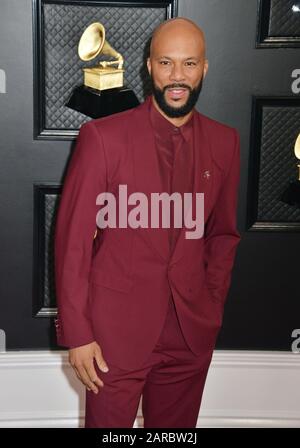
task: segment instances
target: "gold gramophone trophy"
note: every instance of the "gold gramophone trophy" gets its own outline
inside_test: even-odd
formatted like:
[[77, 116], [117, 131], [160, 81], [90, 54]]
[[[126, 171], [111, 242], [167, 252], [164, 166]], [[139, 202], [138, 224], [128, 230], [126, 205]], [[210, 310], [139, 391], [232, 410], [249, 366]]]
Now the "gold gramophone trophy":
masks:
[[290, 182], [288, 186], [283, 193], [281, 199], [281, 201], [285, 202], [286, 204], [296, 206], [300, 208], [300, 134], [299, 134], [296, 140], [294, 150], [294, 154], [298, 161], [297, 165], [298, 171], [298, 179]]
[[94, 22], [86, 28], [81, 37], [78, 46], [78, 54], [80, 59], [84, 61], [89, 61], [94, 59], [98, 56], [108, 56], [114, 59], [107, 61], [100, 61], [96, 66], [83, 68], [83, 85], [75, 88], [71, 96], [66, 104], [66, 106], [85, 114], [93, 118], [97, 118], [123, 111], [137, 106], [139, 102], [135, 94], [131, 89], [124, 86], [123, 77], [124, 71], [123, 67], [124, 61], [123, 56], [119, 53], [110, 45], [106, 39], [105, 27], [99, 22]]

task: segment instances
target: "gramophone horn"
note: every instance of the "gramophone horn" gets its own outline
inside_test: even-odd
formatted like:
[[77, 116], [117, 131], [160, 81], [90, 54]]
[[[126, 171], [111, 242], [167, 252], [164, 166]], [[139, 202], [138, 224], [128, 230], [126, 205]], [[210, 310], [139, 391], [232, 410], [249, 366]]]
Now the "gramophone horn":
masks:
[[123, 59], [122, 55], [115, 50], [113, 48], [105, 39], [105, 29], [103, 25], [99, 22], [94, 22], [86, 28], [81, 37], [79, 42], [78, 49], [78, 53], [81, 60], [88, 61], [94, 58], [100, 54], [104, 54], [108, 55], [117, 59], [117, 61], [103, 62], [104, 66], [118, 63], [118, 68], [122, 68], [123, 63]]

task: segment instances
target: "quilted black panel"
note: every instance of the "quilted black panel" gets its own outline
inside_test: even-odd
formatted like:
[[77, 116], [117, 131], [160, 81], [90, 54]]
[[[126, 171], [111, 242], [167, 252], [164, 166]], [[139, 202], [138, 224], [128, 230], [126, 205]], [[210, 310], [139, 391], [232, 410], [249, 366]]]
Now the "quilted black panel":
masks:
[[55, 284], [54, 259], [54, 246], [55, 224], [56, 216], [59, 204], [61, 186], [47, 184], [35, 185], [34, 202], [34, 214], [35, 218], [34, 229], [34, 269], [35, 315], [39, 317], [48, 316], [56, 311]]
[[105, 26], [107, 41], [124, 56], [125, 83], [134, 90], [139, 100], [142, 101], [150, 90], [150, 85], [147, 79], [145, 68], [141, 69], [143, 65], [145, 44], [149, 39], [154, 28], [160, 23], [166, 19], [166, 8], [156, 7], [137, 7], [111, 6], [97, 6], [66, 4], [53, 4], [45, 3], [43, 7], [42, 17], [44, 40], [42, 44], [44, 48], [45, 98], [45, 129], [77, 129], [85, 120], [89, 122], [90, 118], [78, 112], [64, 106], [75, 85], [82, 84], [83, 78], [82, 67], [94, 66], [97, 62], [93, 61], [85, 62], [80, 60], [77, 53], [78, 42], [84, 29], [92, 22], [99, 21]]
[[48, 194], [50, 193], [44, 195], [44, 228], [43, 230], [45, 247], [44, 256], [44, 260], [40, 260], [44, 265], [44, 279], [40, 279], [43, 281], [44, 292], [43, 299], [43, 307], [48, 308], [56, 307], [55, 290], [54, 256], [54, 235], [55, 225], [54, 227], [56, 213], [58, 209], [59, 199], [61, 197], [56, 194]]
[[292, 0], [271, 0], [270, 12], [269, 31], [269, 36], [280, 37], [295, 37], [300, 36], [300, 12], [297, 12], [297, 6], [300, 10], [300, 1]]
[[280, 99], [276, 106], [264, 106], [262, 111], [261, 134], [261, 144], [257, 143], [255, 150], [260, 152], [259, 157], [259, 167], [258, 204], [257, 217], [258, 221], [273, 222], [300, 222], [300, 210], [292, 206], [287, 205], [279, 200], [282, 192], [287, 186], [290, 180], [296, 180], [298, 177], [297, 160], [294, 155], [294, 147], [296, 139], [300, 131], [300, 107], [290, 107], [280, 106]]

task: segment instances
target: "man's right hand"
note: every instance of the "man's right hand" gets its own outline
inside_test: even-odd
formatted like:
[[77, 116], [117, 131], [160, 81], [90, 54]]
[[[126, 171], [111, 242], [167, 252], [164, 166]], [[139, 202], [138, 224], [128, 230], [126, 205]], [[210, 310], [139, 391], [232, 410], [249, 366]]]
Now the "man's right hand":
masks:
[[69, 349], [69, 361], [75, 372], [80, 381], [86, 386], [89, 391], [91, 390], [95, 393], [98, 394], [98, 389], [96, 385], [103, 388], [104, 384], [97, 375], [94, 365], [93, 361], [94, 357], [100, 370], [106, 372], [109, 370], [105, 361], [102, 356], [102, 352], [100, 347], [94, 340], [94, 342], [81, 346]]

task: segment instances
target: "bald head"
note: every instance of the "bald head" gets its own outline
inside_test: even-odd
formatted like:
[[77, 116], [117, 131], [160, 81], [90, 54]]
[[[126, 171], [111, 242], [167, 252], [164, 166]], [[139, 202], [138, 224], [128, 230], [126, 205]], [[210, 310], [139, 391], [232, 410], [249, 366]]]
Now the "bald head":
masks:
[[153, 32], [150, 47], [150, 58], [154, 55], [157, 50], [165, 43], [163, 42], [169, 42], [174, 39], [179, 40], [189, 41], [194, 44], [197, 45], [203, 56], [205, 57], [205, 37], [202, 29], [191, 20], [186, 18], [180, 17], [168, 19], [157, 26]]

